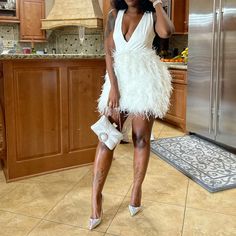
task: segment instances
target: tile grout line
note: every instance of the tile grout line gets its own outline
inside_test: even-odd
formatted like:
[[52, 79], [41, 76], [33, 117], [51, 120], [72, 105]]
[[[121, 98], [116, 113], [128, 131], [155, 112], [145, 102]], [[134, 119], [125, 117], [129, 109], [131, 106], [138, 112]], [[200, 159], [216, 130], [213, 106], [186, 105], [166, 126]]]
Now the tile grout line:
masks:
[[61, 197], [59, 201], [57, 201], [57, 202], [45, 215], [41, 218], [40, 218], [41, 220], [28, 232], [26, 236], [27, 236], [40, 225], [43, 220], [47, 220], [45, 218], [59, 203], [60, 202], [61, 202], [69, 192], [73, 190], [75, 187], [80, 181], [89, 171], [89, 169], [81, 178], [80, 180], [73, 185], [70, 189], [71, 190], [69, 190], [64, 194], [62, 198]]
[[127, 192], [124, 196], [119, 207], [118, 208], [112, 219], [105, 232], [105, 234], [109, 232], [107, 232], [113, 221], [118, 212], [122, 205], [124, 201], [127, 196], [127, 195], [129, 192], [132, 186], [132, 184], [131, 184]]
[[84, 176], [88, 174], [90, 170], [88, 170], [80, 179], [80, 180], [73, 185], [60, 199], [61, 200], [58, 200], [56, 204], [42, 217], [42, 220], [44, 220], [60, 202], [65, 198], [67, 194], [73, 190], [81, 180], [83, 177], [84, 179]]
[[186, 206], [184, 205], [177, 204], [173, 203], [170, 203], [158, 201], [151, 200], [144, 198], [141, 199], [149, 202], [156, 203], [157, 203], [165, 205], [169, 205], [173, 206], [182, 207], [182, 208]]
[[[19, 215], [31, 218], [37, 219], [41, 219], [43, 220], [55, 207], [60, 201], [64, 199], [64, 198], [69, 192], [75, 188], [75, 187], [81, 180], [89, 171], [87, 171], [81, 178], [79, 181], [74, 184], [73, 185], [62, 197], [47, 213], [43, 217], [39, 217], [31, 215], [29, 215], [21, 213], [8, 210], [2, 209], [0, 207], [0, 211], [2, 212], [5, 212], [17, 215]], [[16, 187], [19, 187], [17, 186], [13, 189], [9, 191], [11, 192], [8, 192], [8, 194], [13, 191]], [[32, 183], [46, 183], [44, 182], [30, 182]], [[30, 183], [29, 182], [25, 183], [27, 182], [21, 182], [24, 184]]]
[[[42, 219], [42, 221], [49, 222], [62, 225], [69, 226], [75, 228], [82, 229], [83, 230], [87, 230], [88, 232], [88, 229], [81, 226], [70, 224], [57, 221], [48, 219]], [[96, 230], [92, 230], [99, 233], [105, 233], [101, 231], [99, 231], [95, 229]]]
[[184, 225], [185, 221], [186, 210], [187, 204], [188, 193], [189, 185], [189, 181], [188, 179], [187, 189], [186, 193], [185, 202], [184, 212], [182, 226], [181, 232], [181, 236], [183, 236]]
[[163, 131], [164, 127], [163, 125], [157, 137], [158, 140], [160, 136]]
[[35, 229], [40, 225], [43, 220], [42, 218], [26, 235], [27, 236]]
[[4, 210], [0, 209], [0, 212], [3, 212], [12, 214], [26, 217], [34, 219], [38, 219], [41, 220], [42, 218], [34, 216], [30, 216], [25, 214], [14, 212], [8, 210]]

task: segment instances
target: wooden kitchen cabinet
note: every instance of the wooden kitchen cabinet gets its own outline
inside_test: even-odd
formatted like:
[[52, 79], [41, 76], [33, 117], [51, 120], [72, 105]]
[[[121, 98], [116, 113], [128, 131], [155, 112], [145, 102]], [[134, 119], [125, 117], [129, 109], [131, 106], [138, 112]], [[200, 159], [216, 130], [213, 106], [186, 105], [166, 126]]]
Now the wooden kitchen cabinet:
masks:
[[187, 72], [184, 70], [170, 70], [173, 79], [172, 82], [173, 90], [172, 95], [170, 101], [170, 108], [165, 117], [165, 120], [179, 127], [185, 132], [186, 130], [186, 107], [187, 87]]
[[185, 14], [184, 29], [184, 33], [188, 33], [189, 21], [189, 0], [185, 0]]
[[184, 34], [188, 33], [188, 27], [189, 9], [189, 0], [172, 0], [171, 13], [171, 19], [175, 27], [175, 33], [173, 34]]
[[20, 22], [19, 17], [19, 1], [21, 0], [16, 0], [16, 4], [15, 9], [0, 9], [0, 23], [18, 23]]
[[44, 30], [41, 30], [41, 19], [45, 19], [45, 1], [43, 0], [21, 0], [20, 3], [20, 41], [31, 42], [33, 41], [36, 42], [46, 41], [46, 35]]
[[3, 80], [3, 66], [0, 62], [0, 160], [4, 155], [5, 145], [5, 141], [4, 133], [5, 135], [4, 124], [4, 106], [4, 97]]
[[35, 60], [8, 60], [3, 62], [3, 76], [0, 76], [0, 111], [4, 142], [2, 143], [3, 149], [0, 153], [1, 160], [3, 168], [7, 181], [19, 179], [27, 176], [31, 176], [53, 171], [91, 163], [94, 161], [95, 153], [98, 140], [96, 136], [89, 127], [98, 120], [97, 106], [97, 98], [99, 97], [105, 71], [105, 63], [104, 59], [95, 59], [55, 60], [51, 59], [45, 60]]

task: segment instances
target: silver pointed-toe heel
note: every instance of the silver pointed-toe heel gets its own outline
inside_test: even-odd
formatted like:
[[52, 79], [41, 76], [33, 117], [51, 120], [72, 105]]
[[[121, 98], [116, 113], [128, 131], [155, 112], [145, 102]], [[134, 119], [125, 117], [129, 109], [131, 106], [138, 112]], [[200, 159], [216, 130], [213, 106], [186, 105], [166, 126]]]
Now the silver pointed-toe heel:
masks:
[[[99, 225], [100, 225], [102, 221], [103, 214], [102, 205], [101, 208], [101, 214], [99, 218], [90, 218], [89, 221], [89, 228], [88, 226], [89, 230], [93, 230], [95, 228]], [[104, 200], [103, 194], [102, 197], [102, 204]]]
[[95, 228], [99, 225], [101, 224], [102, 220], [102, 214], [100, 218], [93, 218], [95, 219], [91, 218], [90, 217], [89, 224], [89, 230], [93, 230]]
[[129, 207], [129, 211], [131, 216], [133, 216], [137, 214], [137, 213], [141, 211], [142, 207], [141, 206], [137, 207], [135, 207], [131, 205], [127, 206]]

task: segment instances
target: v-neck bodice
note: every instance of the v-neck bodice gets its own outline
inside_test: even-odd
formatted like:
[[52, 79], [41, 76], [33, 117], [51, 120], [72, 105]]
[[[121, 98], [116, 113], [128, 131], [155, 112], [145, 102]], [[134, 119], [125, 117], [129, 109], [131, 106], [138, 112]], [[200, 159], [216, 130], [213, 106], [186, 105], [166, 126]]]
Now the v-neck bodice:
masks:
[[116, 52], [122, 52], [127, 50], [131, 50], [141, 48], [152, 48], [152, 43], [155, 36], [154, 30], [154, 26], [153, 17], [152, 13], [144, 13], [144, 14], [136, 27], [129, 40], [127, 42], [123, 34], [122, 29], [122, 23], [125, 10], [120, 10], [117, 15], [113, 36], [116, 49]]
[[125, 37], [125, 35], [123, 33], [123, 26], [124, 16], [124, 12], [123, 15], [121, 17], [121, 30], [124, 40], [128, 43], [132, 38], [132, 37], [138, 29], [138, 28], [142, 23], [143, 17], [144, 19], [144, 13], [142, 16], [135, 28], [128, 41], [127, 40]]

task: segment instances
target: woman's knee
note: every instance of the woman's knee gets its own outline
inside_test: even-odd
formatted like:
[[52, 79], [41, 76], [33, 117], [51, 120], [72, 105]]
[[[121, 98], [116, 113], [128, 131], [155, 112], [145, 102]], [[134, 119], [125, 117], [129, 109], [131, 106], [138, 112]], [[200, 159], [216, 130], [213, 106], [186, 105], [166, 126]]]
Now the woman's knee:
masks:
[[150, 144], [150, 138], [148, 138], [146, 134], [138, 134], [133, 132], [132, 134], [133, 144], [134, 142], [134, 147], [139, 148], [144, 148]]
[[105, 152], [110, 152], [111, 150], [107, 147], [105, 143], [101, 142], [99, 142], [99, 145], [100, 151]]

